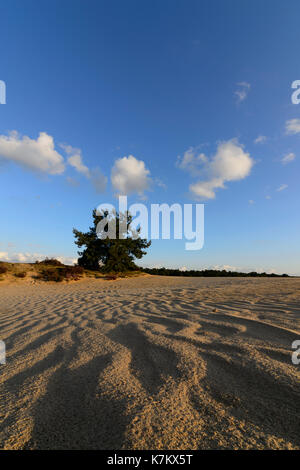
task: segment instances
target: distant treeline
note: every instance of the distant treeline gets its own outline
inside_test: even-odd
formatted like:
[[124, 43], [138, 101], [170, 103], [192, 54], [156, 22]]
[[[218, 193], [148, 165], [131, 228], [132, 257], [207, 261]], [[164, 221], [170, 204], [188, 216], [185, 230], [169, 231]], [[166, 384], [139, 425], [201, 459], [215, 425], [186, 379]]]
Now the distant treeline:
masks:
[[290, 277], [286, 274], [272, 274], [252, 272], [246, 273], [233, 271], [221, 270], [212, 270], [208, 269], [204, 270], [185, 270], [162, 268], [142, 268], [143, 272], [154, 275], [176, 276], [191, 277], [252, 277]]

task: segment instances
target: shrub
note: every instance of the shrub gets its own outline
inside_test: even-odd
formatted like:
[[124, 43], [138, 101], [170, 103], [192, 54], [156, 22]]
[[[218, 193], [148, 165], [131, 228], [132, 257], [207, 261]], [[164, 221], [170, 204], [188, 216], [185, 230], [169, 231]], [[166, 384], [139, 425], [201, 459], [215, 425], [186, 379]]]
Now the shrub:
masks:
[[8, 271], [7, 267], [3, 266], [0, 265], [0, 274], [4, 274]]
[[53, 266], [63, 266], [63, 265], [59, 260], [52, 258], [47, 258], [41, 261], [36, 261], [36, 264], [39, 264]]
[[50, 281], [59, 282], [63, 281], [64, 277], [62, 275], [59, 270], [53, 269], [43, 269], [38, 277], [39, 278], [45, 281]]
[[38, 278], [45, 281], [49, 281], [60, 282], [64, 280], [78, 280], [80, 276], [84, 273], [84, 268], [77, 266], [65, 266], [61, 267], [51, 268], [46, 268], [40, 271]]
[[78, 280], [81, 274], [82, 275], [84, 272], [84, 268], [80, 266], [68, 266], [61, 269], [60, 270], [61, 273], [63, 277], [67, 280]]
[[72, 266], [70, 267], [74, 273], [82, 275], [84, 272], [85, 271], [83, 267], [81, 266], [75, 265], [77, 266]]
[[21, 278], [25, 278], [27, 274], [26, 272], [18, 272], [14, 274], [16, 276], [14, 277]]

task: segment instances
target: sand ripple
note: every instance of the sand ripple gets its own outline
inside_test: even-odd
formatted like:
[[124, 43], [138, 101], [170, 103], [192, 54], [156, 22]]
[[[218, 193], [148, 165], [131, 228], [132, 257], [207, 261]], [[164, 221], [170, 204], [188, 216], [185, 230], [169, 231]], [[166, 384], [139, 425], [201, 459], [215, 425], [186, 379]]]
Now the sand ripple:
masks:
[[0, 366], [0, 449], [164, 449], [246, 448], [300, 449], [300, 367], [291, 363], [291, 343], [300, 337], [300, 279], [246, 279], [145, 277], [109, 282], [95, 280], [61, 285], [32, 284], [26, 283], [0, 287], [0, 338], [6, 342], [8, 364]]

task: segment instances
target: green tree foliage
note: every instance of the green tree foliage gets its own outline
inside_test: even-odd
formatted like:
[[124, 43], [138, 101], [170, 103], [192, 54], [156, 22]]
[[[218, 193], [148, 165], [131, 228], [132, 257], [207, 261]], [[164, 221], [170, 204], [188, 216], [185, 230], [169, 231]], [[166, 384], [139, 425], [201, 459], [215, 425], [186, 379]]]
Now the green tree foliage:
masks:
[[[125, 214], [114, 213], [110, 215], [107, 210], [99, 214], [95, 209], [93, 212], [93, 224], [86, 233], [81, 232], [74, 228], [73, 231], [75, 238], [75, 242], [79, 248], [85, 247], [84, 251], [79, 251], [78, 265], [91, 270], [101, 270], [105, 272], [121, 272], [138, 269], [133, 260], [142, 258], [146, 253], [145, 249], [151, 245], [151, 242], [141, 238], [139, 236], [135, 237], [130, 227], [132, 221], [132, 217], [129, 213]], [[111, 225], [115, 224], [116, 238], [114, 239], [107, 237], [108, 227], [107, 223], [99, 233], [99, 223], [109, 218]], [[137, 229], [135, 233], [139, 235], [141, 229]]]
[[286, 274], [281, 275], [272, 273], [272, 274], [252, 272], [248, 273], [239, 272], [235, 271], [217, 270], [187, 270], [183, 271], [179, 269], [172, 269], [161, 267], [163, 268], [144, 268], [143, 271], [149, 274], [156, 275], [174, 276], [191, 277], [290, 277]]

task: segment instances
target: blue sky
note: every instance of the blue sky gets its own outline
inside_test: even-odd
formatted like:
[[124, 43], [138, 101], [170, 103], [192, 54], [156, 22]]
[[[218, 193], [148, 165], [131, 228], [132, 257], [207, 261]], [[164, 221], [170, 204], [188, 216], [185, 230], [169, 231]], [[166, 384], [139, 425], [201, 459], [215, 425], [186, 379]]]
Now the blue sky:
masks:
[[87, 229], [91, 221], [91, 210], [102, 202], [117, 204], [115, 193], [129, 189], [129, 202], [160, 203], [205, 203], [205, 245], [201, 251], [189, 252], [184, 249], [184, 241], [154, 241], [142, 264], [146, 266], [165, 266], [201, 269], [206, 267], [223, 266], [300, 274], [299, 220], [300, 106], [291, 103], [292, 81], [300, 79], [299, 60], [300, 29], [298, 24], [300, 11], [299, 1], [258, 0], [162, 1], [80, 1], [76, 0], [2, 1], [0, 34], [1, 54], [0, 79], [6, 82], [6, 104], [0, 104], [0, 204], [1, 212], [0, 259], [31, 261], [41, 255], [60, 256], [70, 260], [77, 256], [71, 228]]

